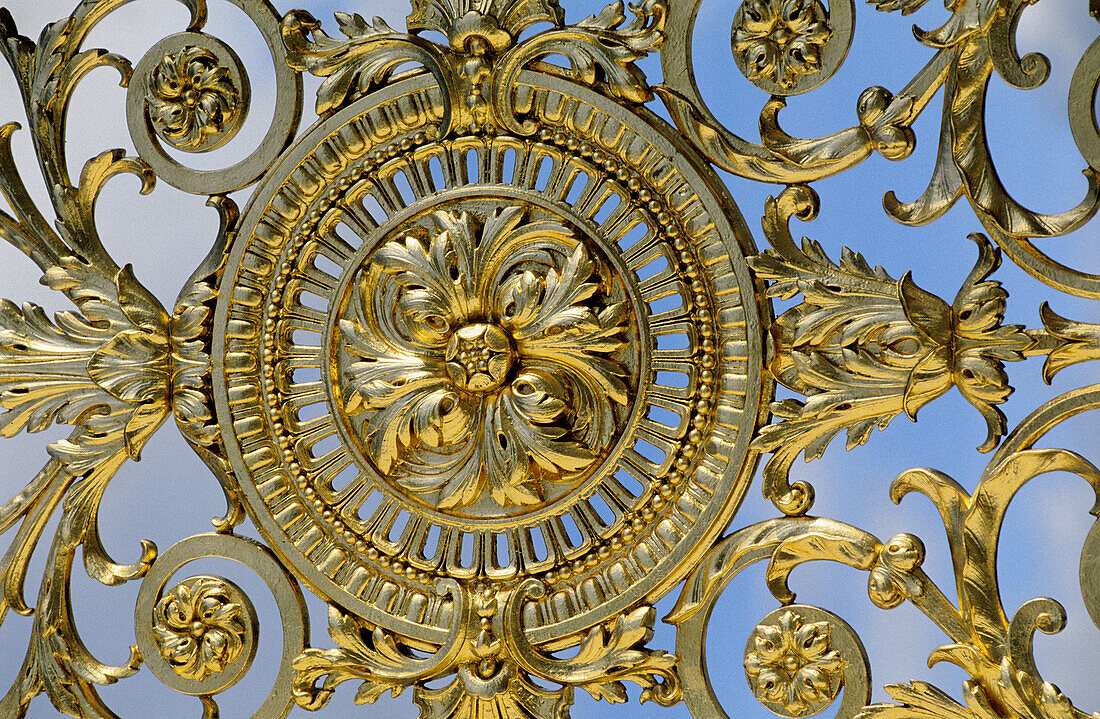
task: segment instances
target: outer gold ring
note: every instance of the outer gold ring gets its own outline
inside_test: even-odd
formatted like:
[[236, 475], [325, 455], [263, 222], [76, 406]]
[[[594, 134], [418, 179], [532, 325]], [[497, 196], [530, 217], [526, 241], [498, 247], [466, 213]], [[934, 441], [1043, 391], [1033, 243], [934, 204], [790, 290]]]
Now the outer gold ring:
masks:
[[[524, 620], [532, 643], [558, 643], [641, 602], [651, 602], [674, 586], [731, 518], [750, 482], [757, 456], [747, 448], [772, 393], [762, 368], [762, 305], [743, 258], [754, 251], [748, 229], [719, 181], [665, 123], [643, 109], [631, 116], [604, 96], [543, 73], [521, 74], [515, 104], [544, 125], [534, 139], [511, 139], [488, 132], [439, 140], [434, 137], [442, 109], [430, 77], [410, 78], [364, 99], [316, 125], [286, 156], [242, 214], [241, 233], [231, 250], [214, 326], [227, 329], [214, 340], [216, 402], [226, 448], [252, 515], [273, 548], [317, 594], [425, 647], [444, 643], [451, 618], [451, 600], [431, 590], [439, 576], [505, 588], [533, 575], [550, 586], [545, 597], [528, 605]], [[344, 511], [373, 489], [368, 471], [347, 491], [325, 483], [329, 469], [346, 464], [346, 450], [302, 451], [337, 430], [328, 415], [337, 410], [323, 382], [295, 380], [295, 367], [315, 366], [324, 380], [333, 370], [320, 347], [337, 282], [314, 272], [318, 237], [347, 215], [345, 196], [367, 186], [386, 219], [432, 199], [431, 182], [411, 172], [412, 197], [404, 198], [392, 179], [404, 159], [469, 150], [483, 154], [478, 175], [467, 177], [464, 163], [454, 162], [459, 184], [489, 195], [499, 169], [496, 151], [510, 144], [524, 157], [531, 152], [591, 168], [611, 167], [606, 191], [623, 193], [627, 209], [655, 227], [676, 226], [673, 235], [630, 240], [623, 256], [638, 258], [667, 241], [673, 276], [690, 270], [699, 282], [699, 307], [687, 295], [685, 328], [701, 321], [715, 334], [705, 337], [688, 328], [687, 348], [641, 347], [655, 370], [675, 369], [688, 374], [687, 394], [708, 386], [697, 427], [691, 399], [682, 426], [664, 429], [693, 447], [683, 456], [675, 443], [637, 476], [641, 489], [620, 495], [622, 506], [603, 525], [590, 518], [581, 546], [570, 545], [560, 516], [538, 520], [552, 560], [526, 554], [529, 526], [442, 527], [444, 551], [423, 557], [422, 536], [433, 520], [385, 499], [366, 516]], [[533, 174], [512, 180], [544, 194]], [[301, 291], [311, 286], [321, 303], [301, 302]], [[317, 334], [316, 348], [297, 338], [299, 330]], [[364, 242], [378, 233], [362, 217]], [[593, 219], [585, 221], [586, 233], [606, 231]], [[311, 402], [319, 408], [304, 420], [299, 409]], [[641, 381], [662, 390], [656, 371]], [[583, 505], [592, 489], [582, 488], [575, 500]]]

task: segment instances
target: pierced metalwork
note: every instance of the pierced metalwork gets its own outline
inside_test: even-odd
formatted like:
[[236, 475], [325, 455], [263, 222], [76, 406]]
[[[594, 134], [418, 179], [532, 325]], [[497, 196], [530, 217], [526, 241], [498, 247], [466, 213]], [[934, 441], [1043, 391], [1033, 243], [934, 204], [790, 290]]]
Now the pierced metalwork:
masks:
[[[350, 681], [359, 705], [409, 691], [424, 718], [566, 717], [578, 690], [615, 704], [636, 684], [642, 701], [685, 705], [697, 718], [726, 716], [703, 663], [708, 625], [719, 596], [747, 565], [766, 562], [765, 584], [780, 606], [763, 613], [740, 657], [751, 694], [779, 716], [806, 717], [834, 708], [842, 719], [1085, 716], [1035, 667], [1033, 633], [1061, 631], [1066, 611], [1052, 599], [1031, 599], [1008, 617], [998, 588], [997, 549], [1006, 509], [1024, 483], [1053, 471], [1084, 478], [1100, 499], [1100, 470], [1079, 452], [1035, 445], [1061, 423], [1100, 406], [1100, 384], [1068, 390], [1011, 427], [1000, 407], [1010, 400], [1012, 363], [1042, 355], [1042, 379], [1100, 356], [1100, 326], [1063, 317], [1044, 300], [1036, 329], [1005, 322], [1009, 294], [994, 276], [1004, 256], [1055, 292], [1100, 300], [1099, 277], [1053, 260], [1040, 243], [1086, 225], [1100, 207], [1100, 138], [1093, 96], [1100, 81], [1099, 40], [1081, 58], [1070, 85], [1069, 126], [1086, 164], [1086, 196], [1062, 214], [1034, 213], [1012, 197], [998, 178], [986, 137], [985, 99], [993, 74], [1023, 90], [1045, 82], [1049, 61], [1016, 51], [1015, 29], [1028, 2], [960, 0], [940, 29], [914, 31], [933, 56], [897, 93], [871, 86], [855, 98], [856, 125], [816, 139], [790, 136], [778, 123], [785, 102], [830, 80], [853, 44], [856, 7], [850, 0], [748, 0], [729, 12], [734, 66], [769, 96], [759, 111], [760, 142], [742, 140], [710, 113], [695, 81], [690, 47], [701, 0], [620, 2], [571, 24], [556, 0], [413, 0], [405, 32], [357, 14], [336, 13], [337, 37], [304, 9], [281, 14], [265, 0], [228, 0], [255, 24], [275, 64], [274, 114], [257, 151], [223, 169], [192, 169], [180, 158], [233, 143], [253, 104], [248, 69], [228, 43], [206, 33], [206, 0], [184, 0], [191, 24], [154, 44], [135, 65], [115, 53], [81, 47], [91, 31], [127, 0], [88, 0], [30, 41], [0, 9], [0, 49], [15, 74], [51, 209], [35, 204], [12, 154], [16, 123], [0, 126], [0, 236], [27, 255], [76, 307], [51, 318], [38, 306], [0, 300], [0, 436], [69, 424], [72, 434], [49, 445], [45, 468], [0, 508], [0, 531], [15, 530], [0, 566], [0, 613], [33, 614], [33, 628], [16, 682], [0, 700], [0, 717], [22, 717], [38, 694], [72, 717], [114, 717], [97, 690], [146, 668], [171, 690], [197, 697], [206, 718], [219, 716], [218, 696], [250, 672], [265, 625], [247, 593], [226, 577], [180, 570], [208, 556], [232, 560], [255, 572], [275, 599], [283, 632], [278, 673], [255, 717], [323, 708]], [[850, 450], [903, 414], [908, 418], [955, 387], [986, 422], [989, 464], [970, 490], [936, 468], [908, 469], [883, 488], [895, 502], [914, 492], [932, 501], [946, 532], [956, 599], [924, 572], [925, 544], [905, 531], [884, 542], [858, 526], [811, 514], [816, 488], [791, 474], [797, 456], [814, 461], [843, 430]], [[875, 153], [902, 161], [915, 149], [914, 121], [944, 89], [938, 152], [926, 192], [908, 203], [886, 194], [885, 213], [905, 225], [932, 223], [964, 197], [975, 215], [977, 260], [950, 302], [844, 248], [836, 258], [814, 239], [793, 240], [791, 221], [812, 222], [821, 204], [811, 183], [851, 169]], [[213, 526], [162, 551], [145, 539], [133, 564], [115, 562], [99, 538], [99, 507], [106, 487], [170, 417], [224, 490], [226, 510]], [[204, 197], [222, 218], [210, 252], [168, 309], [105, 250], [96, 227], [96, 201], [107, 180], [124, 172]], [[886, 687], [894, 703], [871, 703], [871, 667], [859, 635], [837, 613], [796, 602], [787, 580], [796, 566], [826, 559], [866, 573], [868, 603], [887, 610], [910, 602], [949, 638], [930, 655], [967, 673], [961, 701], [921, 680]], [[78, 81], [101, 65], [121, 73], [134, 155], [107, 149], [70, 174], [65, 139], [68, 105]], [[81, 640], [73, 618], [72, 570], [79, 555], [87, 575], [108, 586], [139, 581], [130, 658], [120, 667], [103, 664]], [[762, 252], [715, 168], [778, 187], [762, 209]], [[1081, 592], [1091, 618], [1100, 626], [1100, 530], [1092, 529], [1081, 552]], [[761, 489], [779, 516], [742, 526], [736, 514], [763, 458]], [[675, 653], [654, 647], [655, 603], [683, 583], [667, 622], [676, 628]], [[303, 589], [328, 603], [328, 638], [311, 635]], [[313, 125], [301, 131], [304, 73], [320, 77]], [[40, 543], [47, 557], [34, 602], [24, 593]], [[875, 10], [910, 14], [925, 1], [869, 0]], [[638, 62], [657, 52], [664, 79], [652, 85]], [[248, 517], [265, 544], [237, 534]], [[661, 101], [673, 125], [646, 108]], [[227, 193], [248, 189], [243, 211]]]

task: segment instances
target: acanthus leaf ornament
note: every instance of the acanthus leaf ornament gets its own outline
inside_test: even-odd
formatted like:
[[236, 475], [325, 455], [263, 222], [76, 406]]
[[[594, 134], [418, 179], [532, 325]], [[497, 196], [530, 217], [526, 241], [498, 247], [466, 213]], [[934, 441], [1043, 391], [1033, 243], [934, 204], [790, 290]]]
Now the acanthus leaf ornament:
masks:
[[569, 687], [556, 691], [548, 691], [531, 682], [511, 664], [505, 664], [487, 677], [481, 676], [480, 670], [469, 665], [460, 666], [454, 681], [440, 689], [417, 688], [413, 698], [425, 719], [455, 719], [480, 716], [504, 716], [508, 717], [566, 719], [573, 701], [573, 688]]
[[[435, 75], [440, 87], [445, 90], [458, 86], [450, 65], [437, 47], [416, 37], [395, 31], [378, 17], [372, 23], [359, 15], [337, 14], [337, 20], [346, 40], [333, 39], [320, 30], [321, 23], [304, 11], [293, 11], [282, 22], [283, 41], [288, 51], [287, 60], [292, 68], [326, 78], [318, 90], [316, 111], [319, 116], [328, 115], [386, 82], [398, 65], [411, 61], [420, 63]], [[449, 118], [454, 101], [445, 99], [444, 117]], [[445, 119], [442, 126], [449, 127], [451, 123]]]
[[[441, 580], [436, 588], [439, 593], [448, 593], [454, 600], [455, 610], [446, 643], [431, 656], [421, 659], [415, 658], [399, 642], [399, 638], [379, 627], [372, 627], [333, 606], [329, 612], [329, 632], [339, 648], [331, 650], [308, 649], [294, 659], [294, 699], [306, 709], [317, 709], [327, 704], [338, 685], [353, 678], [362, 681], [354, 700], [356, 704], [372, 703], [387, 692], [397, 696], [410, 685], [440, 676], [453, 670], [455, 665], [468, 651], [467, 647], [473, 628], [474, 606], [454, 580]], [[321, 687], [315, 685], [323, 677]]]
[[866, 442], [875, 426], [883, 430], [896, 415], [904, 413], [913, 420], [921, 407], [955, 387], [984, 416], [988, 431], [980, 450], [991, 451], [1005, 431], [1004, 414], [995, 406], [1005, 401], [1011, 391], [1002, 363], [1021, 360], [1035, 342], [1019, 325], [1002, 325], [1007, 293], [987, 277], [999, 265], [999, 254], [982, 235], [973, 235], [980, 257], [951, 306], [916, 286], [908, 273], [897, 281], [880, 267], [872, 269], [860, 255], [844, 249], [839, 265], [826, 257], [820, 245], [806, 238], [798, 250], [787, 225], [792, 215], [808, 221], [816, 214], [816, 196], [805, 187], [792, 187], [777, 199], [768, 198], [764, 225], [773, 247], [749, 261], [760, 278], [772, 281], [767, 294], [786, 299], [801, 293], [803, 302], [780, 316], [771, 328], [777, 347], [770, 371], [779, 382], [808, 397], [805, 402], [789, 398], [772, 406], [781, 422], [762, 429], [754, 444], [760, 449], [775, 452], [765, 470], [764, 493], [787, 513], [805, 513], [813, 499], [803, 484], [791, 486], [786, 480], [795, 457], [804, 450], [807, 460], [818, 457], [837, 433], [846, 429], [848, 449]]
[[633, 681], [643, 688], [639, 699], [643, 702], [652, 700], [663, 706], [671, 706], [681, 701], [683, 697], [676, 666], [679, 661], [675, 655], [662, 650], [647, 650], [644, 645], [652, 638], [656, 612], [653, 607], [644, 606], [617, 617], [607, 630], [601, 626], [594, 627], [588, 632], [574, 657], [562, 660], [546, 656], [528, 643], [522, 631], [516, 631], [521, 625], [518, 614], [523, 601], [529, 596], [540, 597], [546, 590], [535, 580], [528, 580], [519, 586], [504, 608], [501, 625], [496, 631], [501, 635], [505, 648], [505, 655], [534, 676], [568, 686], [578, 686], [595, 698], [613, 703], [626, 701], [624, 681]]
[[[157, 557], [156, 545], [142, 539], [139, 560], [129, 565], [114, 561], [103, 546], [98, 529], [98, 506], [108, 484], [123, 462], [140, 459], [141, 448], [174, 411], [184, 424], [204, 412], [195, 401], [196, 382], [184, 362], [175, 363], [175, 338], [188, 339], [188, 333], [136, 279], [128, 266], [119, 268], [101, 245], [95, 222], [96, 201], [107, 180], [123, 172], [139, 176], [143, 193], [153, 189], [154, 176], [147, 163], [110, 149], [86, 162], [75, 186], [69, 177], [64, 149], [64, 121], [75, 83], [96, 66], [113, 66], [128, 80], [130, 67], [124, 59], [101, 50], [79, 50], [84, 38], [113, 2], [79, 7], [70, 19], [50, 25], [37, 45], [18, 34], [7, 10], [0, 12], [1, 48], [19, 79], [35, 145], [57, 217], [55, 230], [48, 224], [23, 185], [11, 153], [10, 138], [18, 126], [10, 123], [0, 130], [0, 190], [14, 214], [0, 213], [0, 234], [44, 269], [43, 283], [69, 296], [80, 312], [60, 312], [52, 324], [39, 307], [3, 302], [0, 348], [0, 398], [5, 436], [22, 430], [41, 431], [56, 421], [76, 426], [71, 435], [50, 445], [51, 459], [25, 489], [0, 509], [0, 528], [21, 525], [0, 567], [5, 588], [0, 617], [10, 608], [25, 614], [35, 612], [34, 633], [16, 683], [0, 702], [0, 714], [20, 713], [35, 695], [45, 691], [55, 706], [74, 716], [107, 716], [94, 685], [110, 684], [134, 673], [142, 662], [135, 646], [124, 666], [105, 666], [83, 645], [70, 614], [72, 565], [79, 549], [88, 575], [109, 586], [143, 577]], [[51, 545], [37, 602], [33, 609], [22, 598], [28, 564], [50, 518], [60, 508], [61, 520]]]
[[[345, 370], [347, 410], [354, 416], [369, 408], [364, 430], [373, 459], [383, 473], [398, 475], [397, 483], [415, 492], [440, 492], [437, 505], [444, 508], [474, 504], [486, 493], [501, 506], [539, 503], [541, 481], [571, 482], [570, 475], [593, 463], [610, 438], [611, 403], [626, 404], [625, 369], [609, 354], [623, 347], [624, 307], [605, 298], [595, 263], [566, 227], [550, 222], [526, 222], [523, 207], [512, 206], [493, 212], [481, 228], [471, 215], [437, 214], [427, 248], [413, 236], [384, 244], [355, 287], [356, 320], [341, 320], [340, 330], [350, 353], [360, 359]], [[371, 304], [390, 276], [397, 284], [395, 321], [392, 325], [371, 320]]]
[[[444, 137], [455, 130], [498, 124], [519, 135], [530, 135], [535, 125], [517, 117], [513, 94], [518, 75], [533, 62], [547, 55], [564, 55], [572, 67], [564, 75], [589, 85], [600, 84], [613, 96], [640, 103], [652, 98], [643, 74], [634, 63], [661, 43], [665, 8], [664, 0], [646, 0], [630, 9], [636, 17], [626, 25], [622, 0], [616, 0], [599, 13], [572, 26], [546, 30], [519, 44], [514, 43], [522, 29], [540, 21], [562, 24], [562, 14], [555, 4], [517, 2], [463, 11], [446, 0], [429, 11], [423, 5], [413, 12], [410, 31], [437, 30], [448, 36], [450, 48], [442, 48], [413, 34], [398, 33], [378, 18], [372, 24], [359, 15], [337, 14], [338, 23], [347, 40], [332, 39], [320, 30], [320, 23], [303, 10], [290, 13], [282, 24], [291, 66], [326, 78], [318, 92], [317, 113], [324, 117], [376, 87], [381, 87], [397, 66], [412, 60], [433, 73], [443, 94], [443, 117], [439, 131]], [[527, 15], [529, 3], [539, 9]]]
[[1067, 367], [1084, 361], [1100, 359], [1100, 325], [1091, 323], [1076, 322], [1060, 316], [1050, 308], [1049, 304], [1045, 302], [1039, 309], [1045, 329], [1058, 343], [1049, 353], [1043, 367], [1043, 377], [1049, 383], [1058, 372]]
[[[356, 679], [362, 682], [354, 700], [356, 704], [372, 703], [388, 692], [396, 696], [415, 683], [415, 701], [432, 718], [480, 716], [479, 712], [502, 712], [504, 716], [558, 717], [571, 705], [574, 686], [585, 690], [595, 698], [614, 703], [627, 701], [623, 680], [635, 681], [643, 687], [642, 702], [652, 699], [666, 706], [682, 700], [675, 668], [677, 657], [666, 652], [646, 650], [643, 645], [651, 638], [655, 612], [652, 607], [643, 607], [616, 619], [611, 628], [595, 627], [587, 634], [574, 658], [562, 661], [545, 655], [525, 641], [518, 613], [529, 594], [540, 594], [541, 585], [532, 579], [501, 599], [490, 587], [479, 587], [469, 599], [458, 586], [441, 583], [438, 589], [450, 592], [456, 601], [456, 612], [446, 643], [431, 656], [415, 659], [400, 639], [378, 627], [370, 627], [334, 608], [330, 612], [330, 632], [340, 648], [333, 650], [308, 649], [295, 660], [295, 698], [303, 707], [315, 709], [325, 705], [340, 682]], [[456, 672], [454, 682], [441, 689], [425, 689], [422, 682]], [[562, 686], [549, 692], [531, 683], [527, 675]]]
[[412, 32], [433, 30], [446, 35], [451, 47], [456, 50], [461, 50], [479, 36], [499, 51], [513, 43], [525, 29], [537, 23], [545, 21], [560, 26], [564, 20], [564, 12], [558, 0], [489, 0], [489, 2], [471, 3], [464, 0], [412, 0], [412, 10], [407, 19], [408, 29]]
[[627, 24], [622, 0], [615, 0], [599, 14], [590, 16], [573, 26], [544, 32], [511, 50], [501, 58], [489, 81], [497, 119], [510, 131], [523, 135], [532, 135], [534, 125], [529, 121], [519, 121], [513, 101], [512, 89], [520, 70], [535, 60], [550, 55], [563, 55], [571, 66], [565, 76], [588, 85], [597, 84], [612, 96], [629, 102], [642, 103], [653, 97], [643, 73], [635, 63], [663, 43], [667, 0], [645, 0], [629, 6], [634, 18]]

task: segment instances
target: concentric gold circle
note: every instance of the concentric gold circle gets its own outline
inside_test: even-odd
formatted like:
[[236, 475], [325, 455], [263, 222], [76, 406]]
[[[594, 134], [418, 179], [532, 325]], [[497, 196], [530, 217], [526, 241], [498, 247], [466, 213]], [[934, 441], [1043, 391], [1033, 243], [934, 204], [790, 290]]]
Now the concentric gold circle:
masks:
[[523, 74], [515, 101], [540, 127], [534, 138], [516, 138], [479, 127], [475, 134], [438, 138], [441, 106], [428, 78], [409, 79], [359, 102], [307, 132], [245, 211], [217, 307], [216, 392], [226, 446], [251, 511], [274, 548], [315, 591], [374, 622], [425, 644], [442, 642], [450, 622], [451, 601], [431, 591], [438, 576], [503, 588], [535, 576], [550, 590], [525, 611], [529, 637], [537, 643], [561, 640], [673, 587], [692, 560], [725, 526], [747, 488], [755, 462], [747, 447], [771, 389], [761, 381], [761, 311], [743, 257], [753, 246], [741, 218], [719, 183], [660, 120], [641, 110], [635, 116], [594, 92], [542, 74]]

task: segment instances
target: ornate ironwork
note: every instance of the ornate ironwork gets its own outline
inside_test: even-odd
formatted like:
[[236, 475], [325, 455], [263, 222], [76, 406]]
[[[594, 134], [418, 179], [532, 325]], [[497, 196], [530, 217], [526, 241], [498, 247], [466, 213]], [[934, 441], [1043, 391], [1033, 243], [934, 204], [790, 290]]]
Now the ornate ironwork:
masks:
[[[707, 628], [719, 595], [748, 564], [766, 562], [765, 585], [779, 603], [747, 636], [743, 664], [750, 692], [780, 716], [808, 717], [834, 706], [841, 718], [1084, 717], [1036, 668], [1031, 637], [1062, 630], [1066, 612], [1054, 599], [1032, 599], [1008, 617], [998, 586], [997, 545], [1010, 500], [1034, 476], [1063, 471], [1086, 480], [1100, 499], [1100, 470], [1078, 452], [1035, 446], [1055, 426], [1100, 406], [1100, 384], [1063, 392], [1012, 427], [999, 407], [1009, 400], [1008, 363], [1044, 356], [1043, 378], [1100, 356], [1100, 327], [1041, 308], [1042, 328], [1005, 323], [1008, 294], [994, 275], [1004, 256], [1056, 292], [1100, 300], [1100, 276], [1055, 261], [1040, 243], [1085, 225], [1100, 207], [1100, 140], [1094, 96], [1100, 81], [1100, 39], [1081, 56], [1069, 90], [1070, 129], [1085, 161], [1086, 197], [1063, 214], [1037, 214], [1013, 198], [999, 180], [986, 137], [985, 99], [993, 74], [1020, 89], [1039, 87], [1051, 67], [1040, 54], [1018, 56], [1015, 35], [1025, 1], [957, 0], [940, 29], [914, 32], [933, 56], [899, 92], [871, 86], [856, 99], [857, 125], [820, 138], [793, 138], [777, 122], [786, 99], [827, 82], [846, 60], [857, 10], [850, 0], [748, 0], [730, 13], [734, 66], [765, 93], [758, 143], [739, 138], [709, 111], [694, 78], [691, 44], [701, 0], [620, 1], [571, 24], [556, 0], [413, 0], [405, 32], [357, 14], [336, 13], [337, 37], [304, 9], [281, 13], [265, 0], [228, 0], [255, 24], [276, 66], [275, 112], [258, 150], [224, 169], [190, 169], [181, 158], [232, 143], [253, 103], [247, 68], [230, 45], [206, 32], [207, 0], [184, 0], [191, 24], [154, 44], [137, 63], [83, 42], [124, 0], [85, 0], [32, 41], [0, 9], [0, 49], [14, 72], [51, 208], [36, 205], [13, 155], [14, 122], [0, 127], [0, 236], [27, 255], [76, 307], [50, 318], [40, 306], [0, 300], [0, 436], [70, 425], [70, 435], [49, 445], [46, 466], [0, 509], [0, 531], [14, 530], [0, 566], [0, 622], [9, 610], [34, 617], [17, 681], [0, 699], [0, 717], [23, 717], [38, 694], [72, 717], [114, 717], [97, 690], [146, 668], [172, 690], [198, 697], [206, 717], [218, 716], [218, 697], [251, 670], [262, 628], [250, 596], [228, 578], [180, 570], [207, 556], [233, 560], [257, 573], [276, 600], [283, 637], [277, 677], [255, 717], [323, 707], [350, 680], [358, 704], [408, 690], [425, 718], [566, 717], [577, 689], [612, 703], [627, 700], [626, 681], [639, 685], [641, 701], [686, 705], [695, 717], [725, 716], [704, 664]], [[791, 475], [795, 458], [817, 459], [842, 430], [850, 450], [903, 413], [909, 418], [954, 387], [986, 420], [989, 463], [971, 490], [937, 469], [908, 469], [888, 487], [894, 502], [915, 491], [932, 501], [946, 531], [957, 601], [924, 572], [924, 543], [907, 532], [885, 542], [853, 524], [811, 516], [815, 487]], [[820, 203], [812, 183], [853, 168], [874, 153], [901, 161], [915, 149], [914, 122], [943, 89], [939, 148], [927, 191], [908, 203], [886, 194], [885, 213], [905, 225], [932, 223], [965, 196], [983, 232], [970, 235], [979, 256], [951, 303], [845, 249], [837, 259], [811, 238], [796, 244], [789, 223], [815, 219]], [[115, 562], [99, 537], [99, 505], [109, 483], [170, 417], [219, 482], [228, 506], [212, 533], [191, 535], [163, 552], [144, 540], [136, 563]], [[108, 179], [124, 172], [207, 198], [223, 220], [209, 254], [168, 309], [105, 249], [96, 227], [96, 201]], [[797, 603], [787, 581], [795, 567], [822, 559], [866, 572], [868, 602], [886, 610], [911, 602], [949, 638], [928, 660], [952, 662], [967, 674], [960, 700], [921, 680], [886, 687], [894, 703], [872, 703], [869, 658], [856, 631], [831, 610]], [[109, 149], [69, 172], [66, 115], [79, 80], [100, 66], [115, 67], [127, 87], [125, 112], [136, 155]], [[76, 632], [72, 570], [79, 555], [89, 576], [108, 586], [139, 581], [130, 658], [120, 667], [101, 663]], [[715, 168], [777, 187], [764, 206], [762, 252]], [[1100, 530], [1092, 529], [1081, 552], [1081, 594], [1100, 627]], [[761, 489], [779, 516], [728, 530], [763, 458]], [[653, 647], [657, 601], [684, 583], [667, 621], [676, 628], [675, 653]], [[303, 588], [329, 604], [329, 639], [310, 635]], [[314, 124], [300, 131], [304, 73], [319, 77]], [[47, 555], [35, 602], [24, 589], [40, 543]], [[868, 0], [875, 10], [911, 14], [924, 0]], [[656, 52], [664, 79], [653, 85], [638, 62]], [[237, 533], [247, 516], [265, 543]], [[243, 211], [228, 194], [251, 187]], [[660, 101], [672, 125], [648, 108]]]

